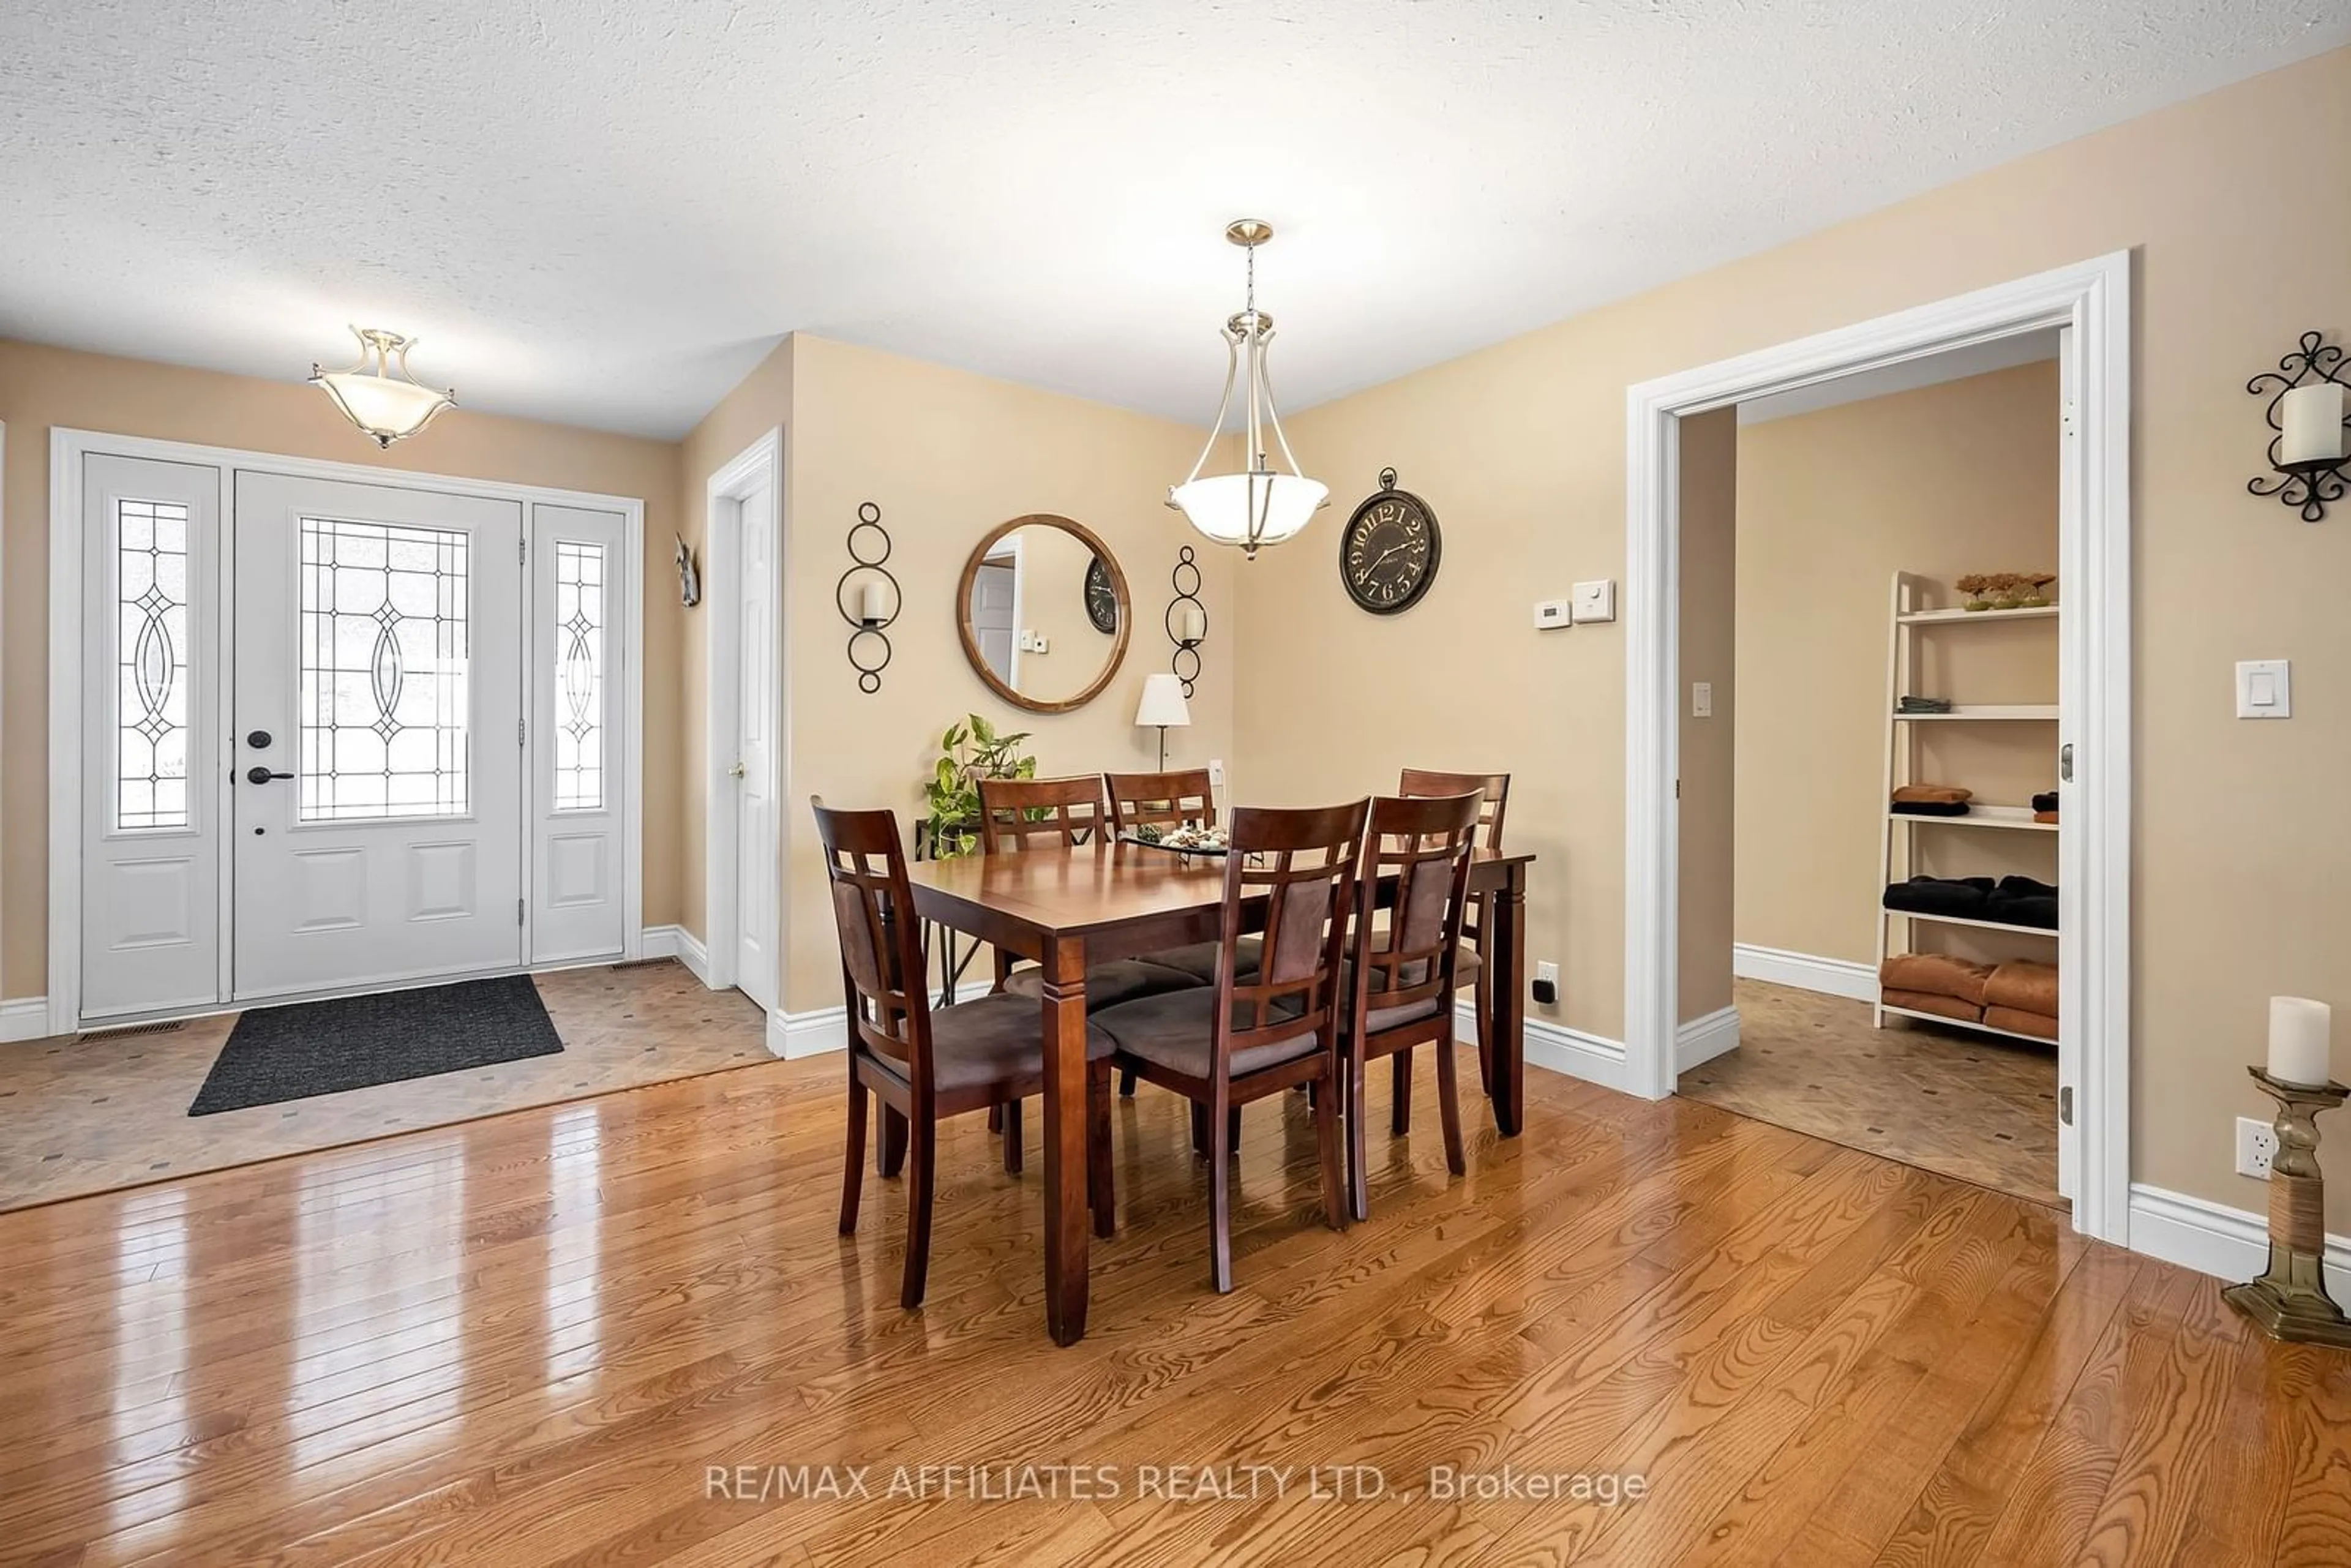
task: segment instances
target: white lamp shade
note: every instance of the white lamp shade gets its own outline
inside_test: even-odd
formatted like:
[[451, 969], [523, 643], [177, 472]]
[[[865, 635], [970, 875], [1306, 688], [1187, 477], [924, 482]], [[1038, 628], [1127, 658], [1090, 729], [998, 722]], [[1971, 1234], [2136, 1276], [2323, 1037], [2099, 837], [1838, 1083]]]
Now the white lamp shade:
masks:
[[1134, 721], [1138, 727], [1187, 727], [1189, 723], [1188, 707], [1183, 693], [1181, 678], [1172, 674], [1161, 673], [1147, 675]]
[[453, 400], [443, 393], [414, 382], [364, 371], [325, 372], [314, 378], [352, 423], [383, 445], [415, 434]]
[[2298, 387], [2285, 392], [2281, 403], [2280, 463], [2328, 465], [2341, 462], [2346, 457], [2346, 386], [2333, 382], [2321, 382]]
[[1171, 489], [1171, 500], [1202, 534], [1217, 543], [1250, 547], [1284, 542], [1303, 529], [1328, 497], [1328, 486], [1310, 478], [1259, 470], [1196, 478]]

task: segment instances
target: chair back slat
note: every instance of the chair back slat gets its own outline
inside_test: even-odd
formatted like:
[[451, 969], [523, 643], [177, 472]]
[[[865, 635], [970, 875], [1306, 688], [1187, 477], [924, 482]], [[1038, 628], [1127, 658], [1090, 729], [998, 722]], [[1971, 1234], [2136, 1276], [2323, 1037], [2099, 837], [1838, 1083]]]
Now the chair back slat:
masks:
[[1047, 780], [984, 779], [978, 781], [981, 845], [985, 853], [1022, 852], [1040, 841], [1077, 847], [1096, 840], [1109, 819], [1102, 776], [1090, 775]]
[[[1222, 925], [1224, 951], [1218, 966], [1215, 1072], [1228, 1074], [1233, 1054], [1310, 1030], [1322, 1034], [1325, 1049], [1335, 1050], [1340, 966], [1344, 955], [1347, 915], [1353, 904], [1369, 801], [1308, 810], [1237, 809], [1229, 829]], [[1237, 980], [1232, 961], [1244, 904], [1262, 895], [1266, 904], [1259, 970], [1253, 980]]]
[[[1456, 795], [1376, 800], [1371, 803], [1363, 879], [1359, 884], [1352, 950], [1354, 995], [1348, 1005], [1358, 1021], [1437, 998], [1449, 1009], [1468, 897], [1468, 883], [1483, 803], [1481, 792], [1474, 789]], [[1374, 919], [1381, 883], [1391, 874], [1396, 879], [1394, 901], [1384, 927]]]
[[889, 810], [836, 810], [811, 798], [841, 951], [846, 1009], [854, 1047], [859, 1046], [896, 1064], [921, 1094], [927, 1092], [931, 1075], [927, 968], [895, 814]]
[[1404, 798], [1451, 797], [1475, 791], [1481, 792], [1482, 801], [1479, 824], [1481, 840], [1489, 851], [1500, 852], [1510, 774], [1474, 774], [1406, 768], [1403, 769], [1397, 795]]
[[1188, 824], [1213, 828], [1217, 817], [1211, 777], [1207, 768], [1150, 773], [1112, 773], [1104, 776], [1114, 834], [1124, 835], [1144, 825], [1168, 827]]

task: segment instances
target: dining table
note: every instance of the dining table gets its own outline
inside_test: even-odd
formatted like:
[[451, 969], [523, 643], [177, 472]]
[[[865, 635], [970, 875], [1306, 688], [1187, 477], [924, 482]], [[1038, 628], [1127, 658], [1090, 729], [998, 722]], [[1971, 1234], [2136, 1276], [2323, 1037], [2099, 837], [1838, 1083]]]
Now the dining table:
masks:
[[[918, 917], [1040, 965], [1043, 1051], [1042, 1110], [1045, 1303], [1048, 1330], [1057, 1344], [1072, 1345], [1086, 1333], [1092, 1215], [1087, 1196], [1087, 967], [1219, 937], [1226, 873], [1222, 856], [1099, 840], [1091, 844], [914, 862], [906, 869]], [[1523, 1103], [1524, 904], [1529, 854], [1479, 849], [1474, 853], [1468, 889], [1486, 900], [1478, 948], [1488, 971], [1489, 1065], [1484, 1088], [1500, 1134], [1514, 1137], [1520, 1130]], [[1241, 905], [1243, 926], [1262, 928], [1262, 895]], [[1378, 900], [1392, 903], [1393, 875]]]

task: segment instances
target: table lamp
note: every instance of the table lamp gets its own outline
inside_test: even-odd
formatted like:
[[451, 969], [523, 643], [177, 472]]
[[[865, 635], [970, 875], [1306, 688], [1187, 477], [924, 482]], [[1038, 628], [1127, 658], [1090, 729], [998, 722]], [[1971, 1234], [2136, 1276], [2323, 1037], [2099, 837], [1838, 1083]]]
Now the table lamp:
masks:
[[1181, 679], [1174, 674], [1161, 673], [1148, 675], [1144, 686], [1134, 722], [1139, 727], [1156, 727], [1159, 733], [1159, 771], [1165, 771], [1165, 733], [1169, 727], [1188, 727], [1190, 720]]

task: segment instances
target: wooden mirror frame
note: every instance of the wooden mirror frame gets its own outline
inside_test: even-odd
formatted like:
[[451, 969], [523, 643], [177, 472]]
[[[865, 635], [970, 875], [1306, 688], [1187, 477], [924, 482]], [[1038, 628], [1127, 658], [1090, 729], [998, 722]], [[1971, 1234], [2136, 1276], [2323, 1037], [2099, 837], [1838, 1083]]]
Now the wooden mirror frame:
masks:
[[[955, 600], [960, 641], [971, 668], [995, 695], [1022, 710], [1048, 714], [1072, 711], [1091, 702], [1104, 690], [1122, 667], [1132, 632], [1133, 604], [1126, 579], [1113, 553], [1093, 531], [1072, 518], [1052, 514], [1027, 514], [1001, 523], [982, 538], [968, 558], [958, 582]], [[1081, 540], [1104, 566], [1119, 604], [1119, 621], [1114, 643], [1100, 674], [1078, 695], [1058, 701], [1045, 701], [1022, 695], [998, 677], [983, 655], [977, 644], [970, 616], [971, 593], [978, 572], [994, 546], [1026, 525], [1058, 528]]]

